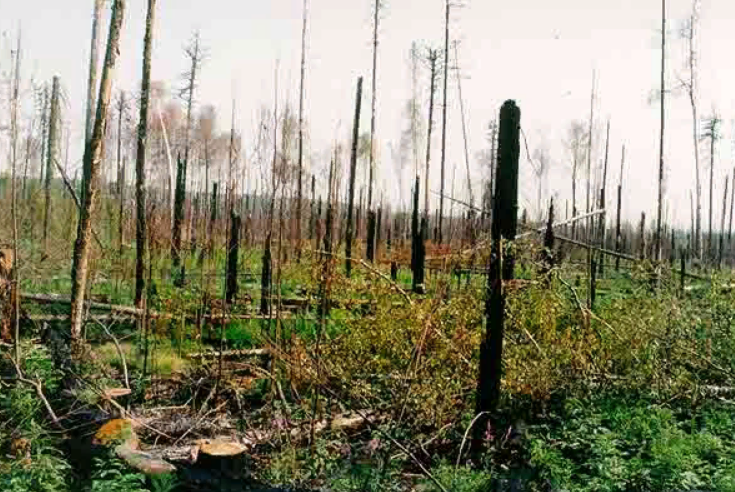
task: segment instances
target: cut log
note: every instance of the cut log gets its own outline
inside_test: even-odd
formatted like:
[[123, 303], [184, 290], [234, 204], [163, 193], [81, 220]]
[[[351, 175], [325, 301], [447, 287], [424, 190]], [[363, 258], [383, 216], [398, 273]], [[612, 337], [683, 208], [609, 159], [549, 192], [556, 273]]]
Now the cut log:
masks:
[[148, 453], [130, 448], [125, 445], [120, 445], [115, 450], [116, 455], [124, 461], [131, 467], [147, 475], [163, 475], [176, 472], [176, 467], [172, 464], [164, 460], [155, 457]]

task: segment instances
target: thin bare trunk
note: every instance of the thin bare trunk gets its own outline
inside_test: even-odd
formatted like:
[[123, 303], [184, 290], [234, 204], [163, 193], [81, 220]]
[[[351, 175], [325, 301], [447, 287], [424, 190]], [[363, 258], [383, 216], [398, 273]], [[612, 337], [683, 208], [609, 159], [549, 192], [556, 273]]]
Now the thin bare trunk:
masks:
[[46, 171], [44, 188], [45, 196], [43, 234], [43, 246], [44, 256], [48, 254], [48, 230], [51, 201], [51, 194], [50, 190], [53, 172], [53, 166], [57, 151], [57, 126], [59, 118], [59, 77], [54, 75], [52, 85], [52, 93], [48, 135], [47, 154]]
[[369, 161], [369, 176], [367, 202], [367, 210], [372, 212], [372, 200], [374, 176], [375, 156], [375, 142], [376, 120], [377, 84], [377, 61], [378, 43], [379, 21], [379, 16], [381, 5], [381, 0], [374, 0], [373, 35], [373, 48], [372, 69], [371, 78], [372, 76], [371, 89], [372, 96], [371, 105], [371, 121], [370, 138]]
[[100, 170], [105, 124], [110, 103], [113, 76], [119, 51], [119, 43], [123, 22], [125, 6], [125, 0], [115, 0], [112, 11], [106, 56], [101, 79], [94, 129], [89, 144], [85, 147], [84, 164], [90, 171], [88, 178], [83, 182], [84, 192], [73, 256], [72, 275], [71, 332], [72, 340], [79, 341], [81, 337], [84, 312], [84, 301], [91, 245], [92, 225], [92, 215], [94, 211], [94, 204], [98, 190], [95, 182]]
[[[450, 0], [445, 0], [445, 31], [443, 81], [442, 127], [441, 146], [440, 181], [440, 188], [438, 226], [438, 243], [442, 244], [443, 234], [444, 193], [445, 185], [446, 137], [447, 115], [448, 110], [447, 101], [447, 93], [449, 62], [449, 30], [450, 8]], [[428, 188], [428, 180], [427, 182], [427, 190]]]
[[151, 62], [156, 0], [148, 0], [148, 4], [144, 45], [140, 103], [140, 110], [137, 137], [136, 166], [136, 276], [135, 303], [136, 307], [142, 308], [143, 291], [145, 287], [146, 229], [146, 199], [145, 188], [146, 184], [145, 169], [146, 148], [148, 133], [148, 115], [150, 98]]
[[348, 198], [347, 224], [345, 244], [346, 266], [346, 275], [350, 278], [351, 272], [351, 263], [353, 232], [353, 220], [354, 198], [357, 158], [357, 154], [359, 135], [359, 128], [363, 80], [360, 76], [357, 82], [357, 89], [355, 107], [355, 117], [354, 115], [352, 142], [350, 158], [350, 168]]
[[11, 86], [11, 112], [10, 116], [11, 122], [11, 207], [12, 231], [13, 248], [12, 271], [12, 280], [10, 300], [12, 307], [11, 311], [12, 315], [14, 353], [16, 364], [21, 364], [19, 316], [20, 310], [18, 290], [20, 285], [19, 272], [18, 243], [19, 239], [18, 228], [17, 193], [16, 187], [17, 167], [17, 145], [19, 129], [18, 116], [19, 118], [20, 93], [21, 39], [21, 33], [19, 30], [15, 54], [15, 62], [12, 69]]
[[[88, 146], [92, 137], [96, 106], [95, 98], [97, 89], [97, 78], [101, 40], [100, 34], [102, 13], [104, 6], [104, 0], [94, 0], [92, 31], [87, 96], [87, 107], [85, 125], [85, 147]], [[82, 178], [84, 183], [90, 174], [90, 170], [86, 161], [83, 165], [83, 173]], [[84, 201], [84, 191], [85, 187], [83, 184], [82, 189], [82, 201]]]
[[662, 0], [662, 26], [661, 49], [661, 59], [660, 88], [661, 95], [660, 114], [659, 164], [658, 183], [658, 196], [656, 226], [656, 234], [654, 248], [654, 257], [655, 261], [660, 261], [661, 257], [662, 233], [662, 214], [664, 186], [664, 148], [665, 126], [665, 93], [666, 89], [665, 82], [666, 37], [666, 0]]
[[468, 196], [470, 207], [474, 206], [474, 199], [472, 185], [470, 168], [469, 147], [465, 109], [462, 92], [462, 77], [459, 68], [459, 58], [456, 40], [454, 43], [456, 70], [456, 74], [458, 89], [463, 137], [464, 145], [465, 163], [466, 167]]
[[427, 138], [426, 163], [426, 170], [424, 178], [424, 216], [428, 221], [429, 213], [429, 175], [430, 167], [431, 145], [431, 137], [433, 126], [434, 94], [435, 94], [437, 62], [439, 53], [438, 50], [429, 49], [428, 58], [430, 66], [430, 99]]
[[[304, 89], [306, 66], [306, 36], [308, 13], [308, 0], [303, 0], [303, 7], [301, 57], [300, 83], [299, 96], [298, 149], [298, 170], [297, 193], [296, 232], [297, 262], [300, 262], [302, 252], [301, 241], [302, 208], [303, 164], [304, 111]], [[313, 206], [313, 197], [312, 199], [312, 208]]]

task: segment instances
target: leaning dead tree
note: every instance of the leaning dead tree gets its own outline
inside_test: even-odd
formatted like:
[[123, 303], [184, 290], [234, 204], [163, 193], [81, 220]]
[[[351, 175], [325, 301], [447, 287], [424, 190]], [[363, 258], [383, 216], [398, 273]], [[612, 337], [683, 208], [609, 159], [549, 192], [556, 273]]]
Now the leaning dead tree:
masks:
[[[455, 58], [455, 66], [454, 66], [457, 82], [462, 128], [464, 147], [465, 164], [466, 168], [468, 197], [470, 206], [474, 206], [474, 199], [471, 176], [470, 167], [469, 146], [467, 130], [467, 125], [465, 109], [462, 92], [462, 76], [459, 65], [458, 43], [456, 39], [453, 43]], [[484, 203], [482, 208], [485, 208]]]
[[146, 184], [145, 169], [146, 148], [148, 135], [148, 116], [150, 97], [151, 73], [151, 61], [155, 14], [156, 0], [148, 0], [148, 4], [144, 44], [139, 119], [137, 134], [136, 163], [136, 269], [135, 306], [141, 309], [145, 282], [146, 234], [146, 201], [145, 188]]
[[105, 125], [110, 104], [113, 77], [119, 52], [119, 44], [125, 9], [125, 0], [115, 0], [113, 5], [104, 66], [102, 72], [96, 115], [92, 136], [84, 152], [84, 165], [91, 171], [83, 182], [83, 192], [76, 239], [74, 249], [71, 275], [72, 279], [71, 306], [71, 335], [73, 341], [79, 341], [81, 337], [84, 312], [84, 303], [92, 234], [92, 220], [98, 188], [95, 182], [100, 172]]

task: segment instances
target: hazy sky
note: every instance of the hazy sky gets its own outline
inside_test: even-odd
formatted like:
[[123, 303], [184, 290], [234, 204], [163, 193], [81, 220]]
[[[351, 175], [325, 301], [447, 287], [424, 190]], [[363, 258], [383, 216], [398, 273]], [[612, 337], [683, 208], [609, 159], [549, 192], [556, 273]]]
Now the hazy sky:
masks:
[[[465, 77], [463, 84], [475, 187], [479, 188], [479, 168], [473, 155], [487, 145], [484, 130], [505, 99], [515, 99], [522, 110], [522, 123], [532, 149], [546, 143], [553, 159], [548, 190], [564, 200], [570, 196], [569, 156], [561, 143], [571, 119], [587, 120], [593, 67], [598, 73], [597, 126], [601, 137], [606, 119], [612, 120], [609, 183], [617, 186], [622, 143], [627, 147], [624, 215], [630, 218], [655, 211], [659, 123], [659, 105], [648, 98], [658, 86], [660, 63], [660, 0], [521, 0], [498, 2], [469, 0], [452, 14], [452, 38], [461, 39], [460, 62]], [[237, 100], [237, 122], [247, 147], [253, 140], [257, 110], [261, 104], [272, 104], [275, 59], [281, 59], [281, 98], [297, 102], [302, 0], [237, 1], [233, 0], [158, 0], [152, 79], [178, 86], [187, 63], [181, 48], [197, 28], [210, 55], [203, 69], [198, 101], [217, 106], [221, 128], [227, 128], [233, 95]], [[311, 152], [321, 152], [329, 147], [341, 120], [340, 137], [345, 138], [351, 125], [356, 77], [365, 76], [362, 129], [369, 129], [371, 46], [371, 0], [310, 0], [306, 115], [311, 129]], [[90, 30], [92, 0], [0, 0], [0, 31], [12, 34], [22, 24], [24, 48], [24, 76], [45, 80], [58, 73], [70, 99], [66, 115], [73, 119], [74, 141], [81, 142]], [[442, 46], [443, 0], [388, 0], [381, 20], [378, 77], [379, 97], [377, 131], [381, 144], [381, 161], [378, 182], [390, 197], [398, 197], [398, 183], [387, 142], [396, 142], [405, 123], [401, 116], [410, 88], [408, 53], [413, 39]], [[715, 106], [726, 123], [715, 166], [715, 217], [719, 219], [725, 173], [731, 174], [735, 76], [731, 50], [735, 45], [735, 3], [730, 0], [702, 0], [700, 50], [701, 113], [706, 116]], [[666, 159], [671, 218], [680, 224], [690, 224], [689, 192], [694, 186], [690, 108], [684, 93], [668, 99]], [[116, 88], [138, 91], [146, 0], [128, 0]], [[461, 127], [456, 81], [451, 77], [447, 173], [457, 163], [456, 190], [464, 195], [465, 176]], [[685, 43], [677, 39], [678, 30], [691, 9], [691, 0], [669, 0], [669, 43], [667, 80], [673, 85], [683, 66]], [[536, 184], [523, 151], [521, 187], [522, 205], [535, 208]], [[440, 139], [433, 142], [432, 189], [438, 189]], [[706, 229], [708, 166], [703, 166], [703, 207]], [[0, 70], [7, 71], [9, 44], [3, 38]], [[77, 145], [72, 161], [81, 159], [81, 145]], [[702, 161], [708, 162], [707, 145], [702, 145]], [[595, 163], [603, 158], [602, 150], [595, 153]]]

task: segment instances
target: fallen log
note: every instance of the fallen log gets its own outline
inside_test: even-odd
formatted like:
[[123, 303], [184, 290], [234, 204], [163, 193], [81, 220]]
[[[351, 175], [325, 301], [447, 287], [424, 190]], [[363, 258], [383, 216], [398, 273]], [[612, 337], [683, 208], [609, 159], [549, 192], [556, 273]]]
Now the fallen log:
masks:
[[186, 355], [186, 358], [191, 359], [218, 359], [221, 355], [223, 359], [235, 359], [249, 357], [270, 357], [272, 353], [267, 349], [248, 349], [244, 350], [232, 350], [219, 352], [218, 351], [191, 353]]

